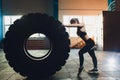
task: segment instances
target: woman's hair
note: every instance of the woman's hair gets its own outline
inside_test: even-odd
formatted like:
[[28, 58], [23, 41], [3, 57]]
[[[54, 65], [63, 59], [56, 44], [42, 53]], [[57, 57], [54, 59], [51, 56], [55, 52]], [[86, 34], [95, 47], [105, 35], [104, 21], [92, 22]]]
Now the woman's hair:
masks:
[[72, 18], [70, 21], [71, 25], [72, 24], [76, 23], [79, 24], [79, 22], [78, 18]]

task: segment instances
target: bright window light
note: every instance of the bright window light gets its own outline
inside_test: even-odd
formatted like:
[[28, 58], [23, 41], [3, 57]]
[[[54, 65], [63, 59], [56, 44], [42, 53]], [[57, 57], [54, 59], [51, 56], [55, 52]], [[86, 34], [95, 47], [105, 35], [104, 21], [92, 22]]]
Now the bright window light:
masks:
[[[11, 24], [13, 24], [15, 20], [16, 20], [22, 17], [22, 15], [7, 15], [3, 16], [3, 35], [4, 37], [9, 28]], [[31, 36], [32, 37], [46, 37], [42, 34], [37, 33]]]
[[36, 33], [30, 36], [32, 38], [44, 37], [45, 37], [45, 35], [38, 33]]
[[[63, 24], [65, 25], [70, 24], [71, 17], [72, 18], [78, 18], [80, 23], [84, 23], [85, 25], [85, 27], [89, 37], [93, 38], [98, 48], [98, 50], [103, 50], [103, 22], [102, 18], [103, 20], [102, 15], [63, 15]], [[76, 33], [77, 29], [75, 28], [70, 28], [66, 27], [66, 31], [69, 33], [70, 37], [78, 37]]]
[[7, 15], [3, 16], [3, 36], [5, 36], [5, 34], [8, 30], [11, 24], [13, 24], [14, 21], [20, 18], [21, 18], [22, 15]]
[[4, 25], [8, 25], [12, 23], [10, 23], [11, 19], [10, 21], [10, 16], [4, 16]]
[[20, 16], [12, 16], [11, 19], [12, 22], [10, 23], [12, 23], [16, 20], [22, 17]]

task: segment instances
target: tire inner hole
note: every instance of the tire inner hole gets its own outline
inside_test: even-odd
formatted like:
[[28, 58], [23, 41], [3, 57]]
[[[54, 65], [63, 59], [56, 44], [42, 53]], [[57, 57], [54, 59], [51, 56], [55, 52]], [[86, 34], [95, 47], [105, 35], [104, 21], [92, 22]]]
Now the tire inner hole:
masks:
[[41, 33], [35, 33], [31, 35], [30, 35], [25, 44], [26, 44], [25, 47], [26, 51], [26, 55], [30, 58], [35, 60], [39, 60], [47, 58], [50, 54], [51, 50], [52, 50], [51, 43], [47, 36]]

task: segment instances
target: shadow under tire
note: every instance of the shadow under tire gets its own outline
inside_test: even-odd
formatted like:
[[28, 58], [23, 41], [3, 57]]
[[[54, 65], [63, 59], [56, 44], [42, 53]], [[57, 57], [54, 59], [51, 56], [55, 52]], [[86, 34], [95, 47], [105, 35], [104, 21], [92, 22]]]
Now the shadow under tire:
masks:
[[[23, 76], [32, 77], [40, 77], [40, 78], [44, 77], [48, 77], [54, 74], [61, 69], [61, 67], [65, 65], [67, 58], [68, 60], [70, 50], [70, 46], [69, 48], [70, 43], [69, 36], [65, 29], [65, 28], [60, 21], [56, 20], [52, 17], [45, 14], [37, 13], [31, 13], [26, 15], [25, 15], [18, 19], [10, 26], [8, 31], [6, 32], [4, 42], [4, 48], [3, 48], [5, 53], [6, 59], [7, 59], [9, 64], [15, 71], [19, 73]], [[50, 51], [49, 50], [49, 55], [43, 59], [37, 59], [39, 60], [32, 59], [25, 54], [29, 52], [27, 52], [25, 47], [26, 43], [26, 41], [30, 35], [34, 34], [35, 33], [41, 33], [47, 36], [49, 39], [51, 43], [52, 47]]]

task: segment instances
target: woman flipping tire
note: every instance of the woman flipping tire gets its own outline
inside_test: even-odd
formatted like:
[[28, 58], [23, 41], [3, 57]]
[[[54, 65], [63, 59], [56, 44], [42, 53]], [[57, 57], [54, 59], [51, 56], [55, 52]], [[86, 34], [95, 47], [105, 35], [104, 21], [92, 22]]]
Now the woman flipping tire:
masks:
[[[65, 27], [59, 21], [54, 19], [54, 18], [49, 16], [45, 14], [37, 13], [32, 13], [30, 14], [24, 15], [23, 17], [15, 21], [14, 24], [11, 25], [5, 36], [4, 43], [4, 51], [6, 54], [6, 58], [8, 61], [10, 66], [17, 72], [24, 76], [31, 77], [47, 77], [53, 75], [55, 72], [60, 70], [63, 65], [65, 65], [66, 61], [68, 58], [70, 50], [69, 46], [70, 44], [69, 36], [67, 32], [65, 31]], [[29, 38], [30, 34], [31, 35], [35, 33], [41, 33], [45, 35], [50, 41], [51, 45], [49, 52], [43, 57], [45, 58], [35, 58], [30, 55], [29, 57], [28, 55], [28, 51], [27, 51], [25, 46], [28, 38]]]

